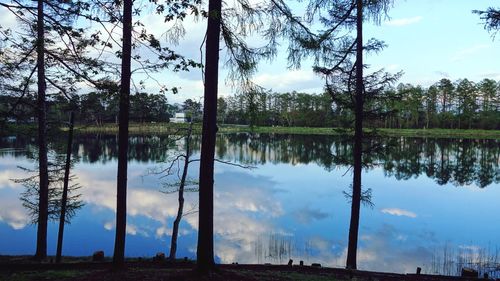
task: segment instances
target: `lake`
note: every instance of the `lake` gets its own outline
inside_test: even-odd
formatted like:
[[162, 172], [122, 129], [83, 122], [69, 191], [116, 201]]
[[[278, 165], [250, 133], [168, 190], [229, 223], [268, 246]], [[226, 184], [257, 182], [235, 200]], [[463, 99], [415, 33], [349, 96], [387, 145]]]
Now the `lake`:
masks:
[[[371, 204], [365, 204], [361, 211], [357, 268], [376, 271], [414, 272], [418, 265], [424, 272], [454, 274], [458, 263], [490, 258], [493, 263], [500, 243], [500, 225], [496, 216], [500, 213], [500, 140], [402, 138], [372, 138], [366, 141], [365, 167], [363, 174], [363, 188], [371, 191]], [[215, 261], [222, 263], [287, 263], [289, 258], [309, 264], [315, 262], [332, 267], [345, 267], [350, 209], [349, 193], [352, 176], [349, 164], [352, 147], [350, 139], [346, 137], [239, 133], [217, 136], [216, 158], [248, 168], [217, 162], [215, 170]], [[182, 151], [185, 141], [174, 136], [161, 135], [157, 136], [134, 136], [130, 138], [128, 178], [128, 217], [126, 248], [126, 256], [152, 257], [158, 252], [168, 253], [173, 220], [177, 212], [177, 193], [159, 192], [171, 190], [177, 179], [177, 174], [167, 177], [157, 173], [169, 165], [169, 160]], [[99, 249], [112, 256], [114, 241], [117, 154], [117, 137], [113, 135], [77, 135], [73, 149], [75, 160], [73, 173], [82, 187], [79, 191], [85, 204], [66, 227], [63, 255], [87, 256]], [[19, 198], [26, 187], [11, 180], [26, 177], [27, 173], [18, 167], [35, 168], [36, 143], [34, 138], [24, 136], [0, 137], [0, 255], [34, 254], [37, 227], [30, 224], [30, 217]], [[197, 232], [197, 192], [188, 192], [186, 196], [185, 215], [180, 225], [177, 256], [195, 258]], [[48, 255], [55, 255], [57, 226], [54, 222], [49, 225]], [[198, 161], [190, 164], [189, 177], [195, 181], [198, 176]], [[194, 136], [194, 159], [199, 156], [200, 137]], [[55, 143], [50, 148], [60, 153], [64, 153], [64, 145]]]

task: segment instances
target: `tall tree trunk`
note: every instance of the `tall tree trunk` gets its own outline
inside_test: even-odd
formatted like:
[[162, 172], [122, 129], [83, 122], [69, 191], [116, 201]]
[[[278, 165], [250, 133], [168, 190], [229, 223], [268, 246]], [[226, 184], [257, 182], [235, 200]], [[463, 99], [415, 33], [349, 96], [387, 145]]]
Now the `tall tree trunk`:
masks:
[[214, 267], [213, 225], [213, 192], [214, 178], [213, 180], [214, 166], [215, 146], [217, 127], [216, 123], [217, 111], [218, 75], [219, 48], [221, 17], [221, 0], [209, 0], [209, 6], [206, 48], [205, 71], [204, 100], [202, 138], [199, 184], [199, 224], [197, 254], [197, 269], [200, 273], [205, 274], [211, 271]]
[[355, 127], [353, 155], [354, 159], [353, 183], [352, 190], [352, 198], [351, 215], [349, 233], [348, 249], [346, 265], [347, 269], [357, 269], [357, 251], [359, 224], [361, 197], [361, 181], [362, 163], [363, 117], [363, 97], [364, 93], [363, 80], [363, 50], [362, 25], [363, 21], [362, 4], [362, 0], [357, 0], [357, 24], [356, 69], [356, 83], [355, 106]]
[[122, 56], [121, 75], [120, 98], [119, 123], [119, 132], [118, 141], [119, 145], [118, 158], [117, 187], [116, 229], [115, 242], [114, 248], [113, 263], [114, 267], [123, 267], [124, 263], [126, 228], [126, 214], [127, 192], [127, 168], [128, 138], [129, 134], [128, 129], [129, 123], [129, 119], [131, 71], [131, 53], [132, 21], [132, 12], [133, 0], [123, 0], [123, 37]]
[[71, 111], [70, 118], [69, 130], [68, 134], [67, 147], [65, 168], [62, 199], [61, 204], [61, 210], [59, 222], [58, 238], [57, 242], [56, 259], [56, 263], [60, 263], [62, 255], [62, 249], [64, 230], [65, 221], [68, 190], [69, 178], [71, 163], [71, 156], [73, 137], [74, 117], [74, 113], [75, 112]]
[[46, 108], [46, 101], [45, 92], [46, 88], [45, 77], [45, 69], [44, 58], [45, 54], [44, 45], [44, 7], [43, 0], [38, 0], [37, 27], [37, 68], [38, 80], [37, 84], [38, 88], [37, 104], [38, 114], [38, 123], [39, 167], [39, 201], [37, 240], [35, 258], [39, 260], [44, 259], [47, 255], [47, 235], [48, 213], [48, 171], [47, 148]]
[[179, 187], [178, 201], [179, 203], [177, 215], [175, 221], [174, 219], [172, 234], [170, 251], [169, 258], [171, 260], [175, 260], [176, 254], [178, 233], [179, 225], [183, 215], [184, 197], [184, 189], [188, 171], [189, 163], [189, 159], [191, 151], [190, 150], [190, 146], [192, 130], [192, 123], [190, 123], [187, 135], [186, 136], [186, 152], [185, 159], [182, 176], [181, 177], [181, 181]]

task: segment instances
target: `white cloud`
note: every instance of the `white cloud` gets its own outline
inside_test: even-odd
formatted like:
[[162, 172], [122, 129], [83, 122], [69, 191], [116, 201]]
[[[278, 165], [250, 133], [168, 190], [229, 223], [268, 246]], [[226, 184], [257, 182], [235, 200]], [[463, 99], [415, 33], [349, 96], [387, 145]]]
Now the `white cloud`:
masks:
[[383, 213], [396, 216], [404, 216], [412, 218], [416, 218], [417, 216], [415, 213], [407, 210], [395, 208], [385, 208], [380, 211]]
[[422, 16], [416, 16], [414, 17], [408, 18], [394, 19], [384, 22], [384, 25], [391, 26], [405, 26], [413, 24], [420, 22], [423, 18]]
[[276, 74], [263, 73], [256, 76], [254, 80], [259, 85], [272, 90], [280, 92], [292, 91], [295, 90], [301, 92], [316, 88], [321, 89], [324, 84], [319, 77], [314, 74], [310, 69], [305, 70], [301, 69], [299, 70], [286, 70], [280, 73]]
[[1, 13], [2, 17], [0, 17], [0, 26], [2, 26], [4, 28], [12, 28], [16, 27], [16, 16], [6, 8], [2, 7], [0, 7], [0, 15]]
[[461, 49], [454, 53], [450, 59], [451, 62], [456, 62], [461, 61], [470, 57], [474, 55], [478, 54], [486, 49], [490, 48], [492, 46], [489, 44], [478, 44], [462, 49]]

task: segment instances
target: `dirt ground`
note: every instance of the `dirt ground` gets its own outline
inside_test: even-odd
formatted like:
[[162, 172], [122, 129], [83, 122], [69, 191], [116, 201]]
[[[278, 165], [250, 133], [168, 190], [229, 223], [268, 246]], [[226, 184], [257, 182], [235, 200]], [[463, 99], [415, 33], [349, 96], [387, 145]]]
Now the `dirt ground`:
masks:
[[442, 276], [386, 273], [361, 271], [354, 271], [338, 268], [324, 268], [307, 266], [265, 265], [218, 265], [215, 271], [207, 276], [201, 276], [196, 272], [194, 263], [190, 261], [174, 262], [147, 260], [140, 260], [128, 261], [124, 269], [120, 270], [114, 270], [109, 261], [101, 262], [91, 262], [76, 258], [67, 260], [62, 264], [55, 264], [48, 260], [43, 263], [34, 262], [28, 259], [16, 258], [16, 259], [0, 257], [0, 281], [53, 281], [57, 280], [66, 281], [72, 280], [79, 281], [130, 281], [134, 280], [157, 281], [259, 281], [338, 281], [346, 280], [359, 281], [390, 281], [403, 280], [407, 281], [420, 280], [424, 281], [467, 280], [480, 280], [476, 278], [466, 278]]

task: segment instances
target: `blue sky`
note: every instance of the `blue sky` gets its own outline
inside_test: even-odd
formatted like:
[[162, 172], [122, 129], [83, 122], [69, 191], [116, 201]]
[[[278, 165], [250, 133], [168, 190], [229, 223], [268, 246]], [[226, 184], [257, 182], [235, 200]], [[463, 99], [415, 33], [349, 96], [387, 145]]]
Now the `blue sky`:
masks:
[[[383, 19], [379, 25], [369, 23], [365, 24], [364, 39], [375, 38], [384, 41], [388, 47], [378, 54], [368, 54], [364, 61], [371, 65], [373, 71], [383, 68], [390, 72], [404, 71], [400, 82], [428, 86], [444, 77], [453, 80], [467, 78], [477, 82], [485, 78], [500, 80], [500, 59], [498, 55], [500, 50], [500, 38], [495, 39], [485, 29], [478, 15], [471, 13], [474, 9], [483, 10], [498, 3], [496, 0], [395, 0], [393, 8], [389, 10], [388, 17]], [[261, 63], [259, 70], [253, 80], [268, 89], [279, 92], [296, 90], [300, 92], [318, 93], [322, 91], [323, 81], [312, 72], [310, 63], [305, 62], [300, 70], [287, 70], [285, 43], [283, 43], [283, 49], [275, 60], [270, 63]], [[200, 75], [195, 72], [188, 75], [196, 80], [186, 80], [181, 73], [179, 78], [183, 85], [179, 96], [170, 98], [172, 100], [183, 100], [185, 95], [202, 96], [202, 84], [199, 80]], [[222, 66], [222, 74], [220, 80], [220, 95], [225, 96], [234, 94], [234, 90], [225, 84], [226, 73]], [[187, 43], [199, 47], [194, 39], [193, 34], [187, 34]], [[185, 50], [184, 46], [181, 42], [180, 47]]]
[[[393, 8], [389, 10], [388, 15], [379, 25], [365, 24], [364, 38], [368, 39], [373, 37], [383, 41], [389, 46], [380, 53], [366, 56], [365, 62], [371, 65], [373, 70], [384, 68], [391, 73], [401, 71], [405, 73], [400, 82], [428, 86], [444, 77], [454, 80], [468, 78], [477, 82], [484, 78], [500, 79], [500, 60], [498, 55], [500, 50], [500, 37], [495, 40], [484, 28], [478, 15], [472, 13], [473, 9], [483, 10], [488, 7], [498, 5], [498, 1], [488, 0], [395, 0]], [[286, 42], [283, 42], [283, 47], [277, 58], [270, 63], [262, 62], [254, 78], [255, 82], [268, 89], [279, 92], [293, 91], [317, 93], [322, 92], [323, 82], [312, 72], [310, 63], [304, 62], [300, 70], [287, 70], [286, 55]], [[170, 102], [181, 102], [188, 98], [200, 98], [203, 94], [203, 87], [201, 71], [195, 70], [188, 73], [182, 72], [178, 73], [164, 72], [154, 75], [160, 82], [169, 88], [175, 86], [180, 88], [179, 94], [175, 95], [168, 93], [167, 97]], [[186, 56], [197, 60], [201, 59], [200, 48], [206, 29], [206, 22], [202, 20], [195, 22], [185, 20], [184, 24], [186, 31], [185, 37], [175, 46], [169, 46]], [[154, 33], [160, 36], [168, 29], [161, 16], [149, 15], [143, 18], [145, 25]], [[227, 73], [222, 65], [221, 70], [219, 87], [221, 96], [233, 95], [235, 91], [226, 82]], [[0, 7], [0, 25], [13, 28], [17, 25], [13, 16]], [[147, 83], [147, 92], [157, 92], [159, 88], [157, 83]], [[224, 64], [224, 49], [221, 53], [221, 65]], [[137, 74], [134, 79], [137, 83], [142, 77]], [[84, 93], [88, 85], [82, 85]]]
[[372, 64], [374, 68], [384, 67], [392, 71], [402, 69], [405, 73], [400, 82], [417, 83], [427, 85], [442, 77], [447, 77], [453, 80], [463, 78], [467, 78], [477, 81], [485, 78], [500, 79], [499, 62], [500, 41], [492, 38], [491, 34], [486, 31], [477, 14], [471, 14], [474, 9], [482, 10], [499, 3], [495, 1], [475, 0], [411, 0], [401, 1], [395, 3], [394, 7], [389, 13], [390, 19], [379, 26], [371, 26], [366, 29], [365, 36], [369, 37], [373, 36], [386, 42], [389, 46], [381, 53], [367, 58], [367, 62]]

